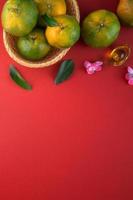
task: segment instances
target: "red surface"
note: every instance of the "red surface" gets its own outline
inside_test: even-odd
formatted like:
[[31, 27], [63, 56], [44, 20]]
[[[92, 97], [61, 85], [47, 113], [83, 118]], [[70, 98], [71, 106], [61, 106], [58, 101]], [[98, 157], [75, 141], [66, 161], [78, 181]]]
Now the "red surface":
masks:
[[[90, 200], [133, 200], [133, 93], [133, 88], [129, 86], [124, 79], [125, 69], [106, 66], [102, 72], [90, 77], [83, 70], [82, 64], [85, 59], [96, 59], [103, 54], [102, 50], [98, 50], [92, 49], [84, 45], [81, 41], [75, 46], [71, 50], [66, 57], [74, 59], [76, 63], [76, 71], [69, 81], [57, 86], [52, 83], [58, 68], [58, 64], [50, 68], [34, 70], [23, 67], [15, 64], [29, 82], [33, 84], [34, 89], [30, 92], [25, 91], [18, 87], [10, 80], [8, 72], [8, 65], [13, 62], [8, 56], [4, 48], [2, 41], [2, 29], [0, 28], [0, 104], [0, 200], [7, 200]], [[110, 10], [115, 11], [118, 1], [114, 0], [110, 1], [104, 0], [78, 0], [82, 18], [90, 11], [101, 8], [105, 8]], [[120, 36], [115, 44], [121, 44], [125, 43], [129, 44], [133, 47], [133, 29], [122, 28]], [[132, 54], [126, 65], [133, 65]], [[0, 9], [5, 1], [0, 0]]]

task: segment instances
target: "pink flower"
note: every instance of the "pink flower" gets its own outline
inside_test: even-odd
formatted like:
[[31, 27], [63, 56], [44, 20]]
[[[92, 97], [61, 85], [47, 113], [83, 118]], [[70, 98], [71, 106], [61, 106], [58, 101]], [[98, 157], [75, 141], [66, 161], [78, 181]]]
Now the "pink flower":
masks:
[[127, 80], [129, 85], [133, 85], [133, 68], [129, 66], [127, 69], [128, 72], [126, 73], [125, 78]]
[[101, 61], [97, 61], [93, 63], [90, 62], [86, 60], [84, 63], [84, 66], [88, 74], [91, 74], [89, 75], [93, 74], [98, 71], [101, 71], [102, 69], [103, 62]]

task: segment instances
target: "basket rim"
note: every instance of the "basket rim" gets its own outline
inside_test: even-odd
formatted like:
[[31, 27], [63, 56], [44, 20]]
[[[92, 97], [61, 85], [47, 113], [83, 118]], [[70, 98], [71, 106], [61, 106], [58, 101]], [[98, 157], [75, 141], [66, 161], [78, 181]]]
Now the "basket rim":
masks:
[[[34, 63], [34, 61], [30, 61], [21, 59], [15, 54], [14, 54], [13, 50], [8, 42], [7, 36], [8, 38], [8, 33], [6, 33], [3, 29], [3, 39], [5, 48], [11, 58], [19, 64], [26, 67], [31, 68], [42, 68], [50, 66], [56, 63], [62, 59], [67, 53], [70, 49], [70, 48], [65, 49], [60, 51], [60, 53], [52, 59], [50, 60], [38, 63]], [[78, 22], [80, 22], [80, 13], [78, 3], [76, 0], [71, 0], [74, 5], [76, 12], [75, 11], [75, 16]]]

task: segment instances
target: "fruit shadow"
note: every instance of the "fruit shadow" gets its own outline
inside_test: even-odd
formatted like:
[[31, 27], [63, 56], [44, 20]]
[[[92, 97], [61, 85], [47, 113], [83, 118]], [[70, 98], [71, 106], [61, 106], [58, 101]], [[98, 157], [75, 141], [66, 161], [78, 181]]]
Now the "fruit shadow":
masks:
[[51, 66], [50, 65], [51, 70], [49, 72], [50, 78], [53, 80], [55, 80], [57, 74], [60, 66], [61, 64], [64, 60], [65, 59], [62, 60]]

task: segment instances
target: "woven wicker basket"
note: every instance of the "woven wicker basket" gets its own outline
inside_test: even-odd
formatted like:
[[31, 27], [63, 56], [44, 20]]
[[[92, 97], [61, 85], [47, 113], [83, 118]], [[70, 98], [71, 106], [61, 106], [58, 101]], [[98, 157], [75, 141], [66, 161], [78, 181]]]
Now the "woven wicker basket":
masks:
[[[50, 66], [56, 63], [64, 57], [69, 50], [70, 48], [65, 49], [63, 50], [59, 50], [55, 49], [46, 57], [41, 60], [37, 61], [31, 61], [27, 60], [22, 57], [21, 56], [18, 52], [15, 46], [15, 38], [13, 37], [9, 34], [4, 31], [3, 32], [3, 38], [5, 47], [7, 51], [11, 58], [21, 65], [24, 66], [32, 68], [41, 68]], [[67, 8], [67, 14], [69, 14], [75, 16], [79, 23], [80, 19], [80, 14], [78, 5], [76, 0], [66, 0]]]

